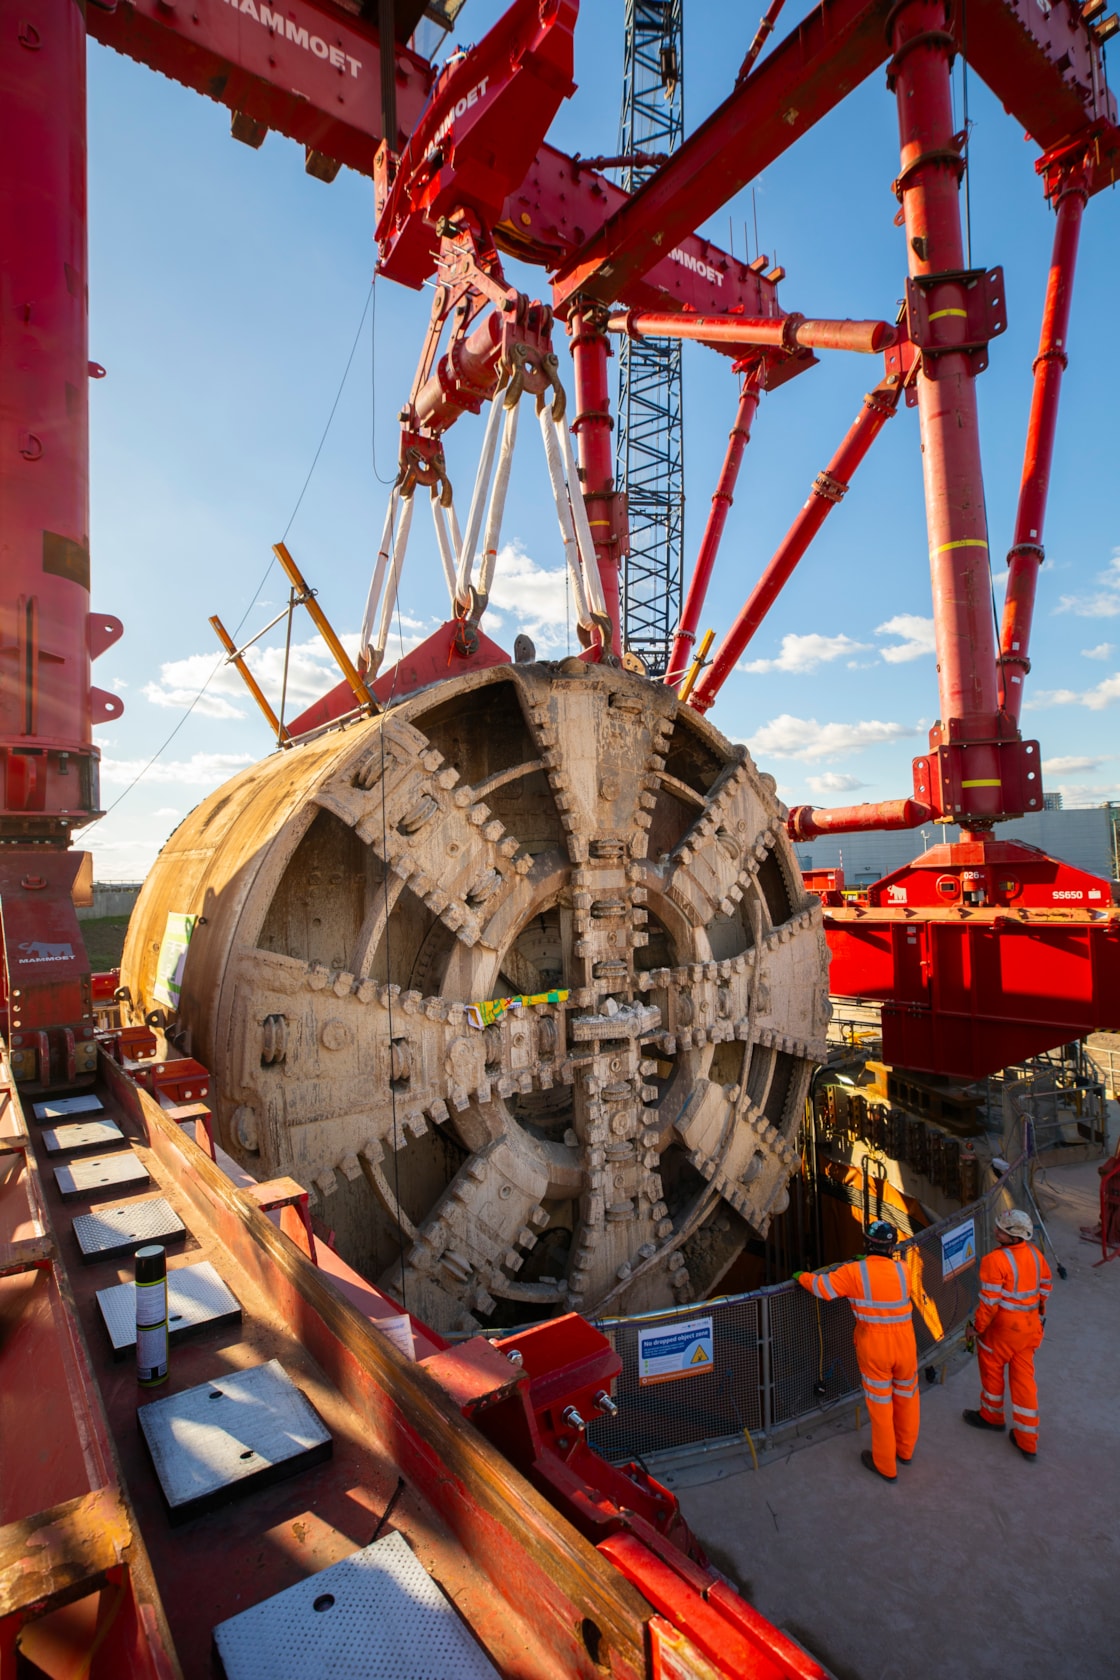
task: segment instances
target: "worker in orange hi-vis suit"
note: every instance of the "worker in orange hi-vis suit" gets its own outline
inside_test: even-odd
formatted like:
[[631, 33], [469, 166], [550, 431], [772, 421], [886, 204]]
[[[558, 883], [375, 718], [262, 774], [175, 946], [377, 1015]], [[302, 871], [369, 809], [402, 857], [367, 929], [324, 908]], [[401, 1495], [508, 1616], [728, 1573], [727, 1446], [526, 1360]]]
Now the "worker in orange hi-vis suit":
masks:
[[980, 1299], [974, 1316], [981, 1387], [980, 1410], [964, 1410], [963, 1419], [975, 1428], [1003, 1431], [1005, 1375], [1009, 1380], [1013, 1420], [1010, 1441], [1025, 1458], [1033, 1461], [1037, 1452], [1039, 1414], [1033, 1355], [1043, 1339], [1046, 1301], [1052, 1286], [1052, 1275], [1044, 1255], [1032, 1244], [1033, 1226], [1028, 1214], [1015, 1208], [1001, 1213], [995, 1221], [998, 1248], [984, 1257], [979, 1267]]
[[828, 1270], [793, 1274], [803, 1287], [824, 1300], [848, 1299], [855, 1318], [854, 1342], [871, 1424], [871, 1450], [861, 1452], [861, 1463], [885, 1479], [897, 1480], [896, 1462], [909, 1463], [918, 1438], [920, 1414], [916, 1345], [912, 1320], [912, 1306], [906, 1269], [894, 1255], [899, 1238], [889, 1222], [877, 1218], [869, 1225], [865, 1238], [867, 1256]]

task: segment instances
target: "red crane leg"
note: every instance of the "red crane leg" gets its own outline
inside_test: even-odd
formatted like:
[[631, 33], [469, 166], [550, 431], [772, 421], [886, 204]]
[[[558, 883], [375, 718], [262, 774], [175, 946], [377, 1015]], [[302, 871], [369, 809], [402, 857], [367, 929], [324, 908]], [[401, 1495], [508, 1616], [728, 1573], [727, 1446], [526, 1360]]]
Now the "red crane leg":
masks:
[[119, 697], [90, 687], [90, 660], [120, 636], [119, 621], [89, 611], [88, 426], [88, 343], [86, 229], [86, 34], [83, 8], [65, 0], [41, 0], [20, 14], [7, 8], [0, 40], [0, 249], [4, 254], [4, 318], [0, 333], [0, 947], [0, 1022], [17, 1079], [40, 1088], [92, 1076], [96, 1061], [89, 967], [71, 895], [81, 856], [66, 851], [72, 831], [98, 813], [98, 752], [92, 742], [92, 723], [119, 716]]
[[576, 415], [571, 427], [577, 438], [579, 464], [590, 526], [594, 540], [606, 608], [612, 627], [611, 653], [621, 654], [620, 567], [629, 544], [624, 499], [614, 488], [611, 414], [607, 362], [612, 354], [606, 332], [607, 311], [592, 303], [573, 310], [568, 322], [573, 362]]
[[1065, 175], [1056, 193], [1056, 224], [1038, 354], [1033, 365], [1034, 383], [1013, 543], [1008, 556], [1009, 572], [1000, 637], [1000, 661], [1003, 680], [1002, 704], [1008, 714], [1018, 722], [1022, 705], [1024, 679], [1030, 668], [1028, 651], [1039, 568], [1044, 558], [1043, 529], [1062, 378], [1068, 363], [1066, 348], [1075, 269], [1082, 216], [1089, 192], [1083, 168]]
[[947, 31], [944, 0], [910, 0], [893, 12], [893, 58], [887, 72], [897, 97], [902, 164], [897, 184], [903, 205], [910, 275], [921, 284], [929, 327], [938, 347], [936, 356], [925, 354], [917, 382], [942, 724], [946, 732], [957, 722], [962, 746], [962, 790], [966, 803], [961, 819], [991, 819], [1002, 813], [1001, 782], [996, 739], [998, 699], [988, 548], [973, 367], [969, 354], [950, 347], [970, 341], [969, 284], [965, 274], [959, 207], [959, 183], [963, 168], [954, 139], [949, 65], [956, 45]]
[[690, 583], [679, 627], [675, 636], [664, 681], [676, 688], [686, 675], [701, 613], [736, 486], [743, 456], [760, 399], [765, 370], [758, 368], [747, 375], [742, 388], [734, 424], [729, 435], [728, 446]]
[[71, 826], [85, 822], [98, 810], [97, 753], [92, 744], [91, 722], [120, 714], [118, 697], [90, 692], [90, 659], [121, 632], [118, 623], [89, 613], [88, 334], [86, 230], [86, 37], [82, 9], [66, 0], [51, 0], [28, 10], [26, 22], [11, 13], [0, 46], [0, 244], [5, 263], [5, 320], [0, 336], [0, 504], [3, 520], [0, 571], [0, 754], [6, 774], [0, 792], [0, 829], [5, 836], [65, 838]]
[[898, 375], [891, 375], [865, 397], [864, 404], [827, 469], [818, 475], [808, 498], [691, 697], [691, 704], [702, 713], [708, 710], [776, 598], [833, 507], [846, 493], [851, 477], [882, 428], [895, 411], [903, 388]]

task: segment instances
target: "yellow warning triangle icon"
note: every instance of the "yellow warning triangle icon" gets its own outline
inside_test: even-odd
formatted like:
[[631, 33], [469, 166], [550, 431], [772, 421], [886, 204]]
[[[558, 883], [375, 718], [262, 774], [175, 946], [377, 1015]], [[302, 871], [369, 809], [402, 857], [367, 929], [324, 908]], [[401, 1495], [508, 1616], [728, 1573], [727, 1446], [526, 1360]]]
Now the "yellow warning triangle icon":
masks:
[[689, 1361], [690, 1365], [704, 1364], [709, 1362], [709, 1357], [702, 1344], [698, 1345], [695, 1352]]

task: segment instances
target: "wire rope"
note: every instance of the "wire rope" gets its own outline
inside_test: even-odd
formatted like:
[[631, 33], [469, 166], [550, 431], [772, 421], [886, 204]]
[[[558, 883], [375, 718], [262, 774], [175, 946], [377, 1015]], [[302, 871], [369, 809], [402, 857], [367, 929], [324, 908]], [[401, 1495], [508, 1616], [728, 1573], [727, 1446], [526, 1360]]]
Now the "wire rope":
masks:
[[[105, 811], [94, 817], [84, 830], [85, 835], [111, 814], [146, 775], [167, 749], [203, 699], [211, 684], [226, 663], [226, 657], [222, 654], [181, 717], [155, 752]], [[336, 414], [371, 304], [374, 288], [371, 283], [366, 296], [360, 321], [322, 434], [298, 497], [286, 524], [281, 541], [286, 541], [311, 481]], [[271, 557], [245, 610], [233, 631], [234, 643], [270, 576], [275, 560]]]

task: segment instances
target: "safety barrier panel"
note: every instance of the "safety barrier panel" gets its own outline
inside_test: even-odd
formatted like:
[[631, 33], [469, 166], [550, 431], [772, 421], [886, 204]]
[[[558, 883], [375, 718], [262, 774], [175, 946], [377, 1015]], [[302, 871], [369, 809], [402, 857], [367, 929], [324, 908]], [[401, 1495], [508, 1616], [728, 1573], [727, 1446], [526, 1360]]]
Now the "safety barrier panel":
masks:
[[[853, 1343], [853, 1317], [847, 1302], [823, 1302], [792, 1281], [761, 1290], [633, 1317], [597, 1321], [624, 1362], [615, 1386], [618, 1416], [597, 1418], [587, 1431], [592, 1444], [613, 1462], [749, 1437], [756, 1448], [792, 1426], [854, 1406], [862, 1397]], [[1024, 1156], [981, 1198], [899, 1246], [910, 1276], [919, 1367], [933, 1364], [971, 1316], [978, 1298], [978, 1262], [994, 1245], [994, 1219], [1002, 1209], [1026, 1204]]]

